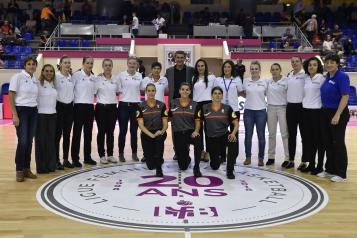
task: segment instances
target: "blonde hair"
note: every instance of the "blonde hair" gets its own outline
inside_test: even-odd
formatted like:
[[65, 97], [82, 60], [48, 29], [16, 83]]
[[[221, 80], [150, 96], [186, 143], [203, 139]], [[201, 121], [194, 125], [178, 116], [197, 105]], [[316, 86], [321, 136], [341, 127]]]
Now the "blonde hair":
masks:
[[252, 61], [250, 65], [258, 65], [260, 71], [261, 69], [261, 65], [259, 61], [255, 60], [256, 61]]

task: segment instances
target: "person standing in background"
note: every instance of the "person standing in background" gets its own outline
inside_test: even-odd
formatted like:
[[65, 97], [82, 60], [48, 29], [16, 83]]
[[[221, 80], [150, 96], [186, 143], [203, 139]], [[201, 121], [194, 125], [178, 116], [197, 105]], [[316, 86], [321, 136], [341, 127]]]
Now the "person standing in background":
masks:
[[132, 25], [131, 23], [132, 34], [134, 38], [137, 38], [139, 29], [139, 20], [137, 16], [136, 17], [136, 12], [133, 12], [132, 15]]
[[234, 67], [235, 75], [239, 76], [242, 82], [243, 82], [244, 77], [244, 73], [246, 72], [245, 66], [246, 65], [242, 64], [242, 59], [237, 59], [237, 64], [234, 65]]

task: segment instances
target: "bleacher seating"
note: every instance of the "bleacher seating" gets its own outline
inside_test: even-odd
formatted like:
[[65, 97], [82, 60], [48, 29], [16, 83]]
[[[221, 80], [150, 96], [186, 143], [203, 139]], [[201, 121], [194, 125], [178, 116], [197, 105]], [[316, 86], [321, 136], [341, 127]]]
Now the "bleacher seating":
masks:
[[357, 99], [356, 88], [354, 86], [350, 86], [350, 90], [349, 97], [348, 105], [357, 105]]
[[0, 103], [3, 103], [3, 95], [8, 94], [9, 90], [9, 83], [4, 83], [4, 85], [3, 83], [1, 87], [0, 98]]

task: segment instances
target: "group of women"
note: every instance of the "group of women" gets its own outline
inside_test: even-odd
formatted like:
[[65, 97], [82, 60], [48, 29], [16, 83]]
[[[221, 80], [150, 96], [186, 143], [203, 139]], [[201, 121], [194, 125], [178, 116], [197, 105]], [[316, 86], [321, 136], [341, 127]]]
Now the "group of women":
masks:
[[[141, 74], [137, 72], [138, 64], [136, 57], [129, 57], [127, 61], [127, 69], [116, 76], [112, 75], [113, 63], [112, 59], [104, 59], [102, 63], [103, 72], [95, 77], [92, 72], [94, 61], [92, 57], [83, 57], [83, 68], [71, 74], [71, 60], [66, 55], [60, 59], [57, 73], [52, 65], [45, 64], [42, 68], [39, 81], [34, 76], [38, 61], [30, 57], [25, 59], [23, 71], [13, 76], [10, 83], [10, 103], [18, 140], [16, 155], [16, 180], [21, 182], [28, 178], [37, 178], [30, 170], [32, 141], [35, 136], [35, 152], [37, 173], [47, 173], [66, 168], [81, 167], [79, 154], [82, 129], [84, 136], [84, 164], [96, 165], [91, 156], [91, 147], [93, 123], [95, 117], [98, 129], [97, 148], [101, 164], [116, 163], [117, 159], [113, 156], [115, 123], [119, 121], [119, 161], [125, 162], [124, 150], [129, 121], [130, 124], [132, 160], [138, 161], [137, 150], [137, 128], [141, 129], [141, 140], [145, 160], [149, 169], [156, 169], [156, 176], [163, 176], [162, 165], [164, 161], [164, 142], [167, 137], [166, 131], [170, 120], [173, 136], [173, 143], [180, 170], [187, 170], [190, 164], [189, 145], [194, 144], [194, 161], [193, 172], [196, 177], [202, 176], [200, 169], [200, 161], [203, 154], [209, 153], [211, 169], [217, 170], [223, 162], [227, 162], [226, 174], [228, 179], [235, 179], [234, 168], [238, 154], [238, 132], [240, 115], [238, 96], [246, 97], [243, 120], [245, 128], [245, 157], [244, 165], [250, 165], [252, 161], [252, 138], [255, 125], [258, 137], [258, 166], [264, 166], [265, 148], [265, 128], [267, 123], [269, 134], [269, 144], [267, 165], [275, 164], [275, 156], [277, 124], [279, 124], [283, 145], [285, 159], [281, 167], [293, 169], [296, 149], [297, 128], [299, 127], [302, 140], [302, 158], [298, 170], [329, 178], [335, 182], [346, 181], [347, 153], [345, 143], [345, 131], [349, 117], [347, 105], [349, 90], [349, 77], [338, 69], [339, 57], [335, 55], [329, 55], [325, 58], [326, 78], [322, 75], [323, 67], [320, 59], [313, 57], [303, 62], [300, 57], [292, 57], [291, 61], [293, 70], [286, 77], [282, 75], [281, 66], [277, 63], [272, 64], [270, 70], [272, 77], [266, 80], [261, 77], [261, 64], [257, 61], [251, 61], [249, 77], [242, 80], [235, 75], [233, 62], [229, 59], [223, 63], [220, 78], [210, 74], [205, 60], [200, 59], [196, 62], [191, 84], [184, 81], [179, 88], [180, 97], [170, 100], [168, 110], [163, 99], [169, 87], [167, 79], [160, 75], [162, 67], [159, 62], [152, 63], [152, 73], [143, 79]], [[63, 143], [63, 163], [60, 162], [60, 141], [62, 137]], [[69, 148], [72, 125], [71, 161], [69, 161]], [[141, 94], [145, 90], [145, 101], [141, 102]], [[324, 159], [325, 151], [327, 156], [324, 170]], [[314, 160], [318, 153], [317, 165]]]

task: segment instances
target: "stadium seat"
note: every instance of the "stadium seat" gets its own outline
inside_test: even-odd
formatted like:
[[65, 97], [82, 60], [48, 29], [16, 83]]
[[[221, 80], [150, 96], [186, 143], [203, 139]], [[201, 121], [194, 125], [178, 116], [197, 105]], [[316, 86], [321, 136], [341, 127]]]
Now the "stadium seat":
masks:
[[4, 48], [4, 53], [7, 54], [11, 54], [12, 52], [12, 46], [8, 45], [7, 44]]
[[3, 95], [8, 94], [9, 90], [9, 83], [4, 83], [4, 85], [3, 83], [1, 87], [0, 98], [0, 103], [3, 103]]
[[32, 54], [32, 47], [30, 46], [26, 46], [24, 47], [23, 48], [23, 53], [27, 55]]
[[32, 40], [33, 39], [33, 35], [30, 33], [28, 32], [23, 34], [23, 38], [26, 40]]
[[69, 47], [78, 47], [79, 45], [79, 41], [77, 40], [69, 40], [68, 44], [69, 42], [68, 46], [69, 44]]
[[88, 40], [81, 40], [80, 45], [81, 43], [81, 47], [90, 47], [90, 44]]
[[350, 86], [349, 98], [348, 105], [357, 105], [357, 99], [356, 88], [354, 86]]
[[57, 41], [57, 45], [60, 47], [66, 47], [66, 41], [61, 39]]
[[14, 68], [17, 69], [22, 69], [23, 67], [23, 61], [22, 60], [18, 60], [14, 62]]
[[16, 55], [18, 55], [22, 53], [23, 48], [20, 46], [13, 46], [12, 53]]

